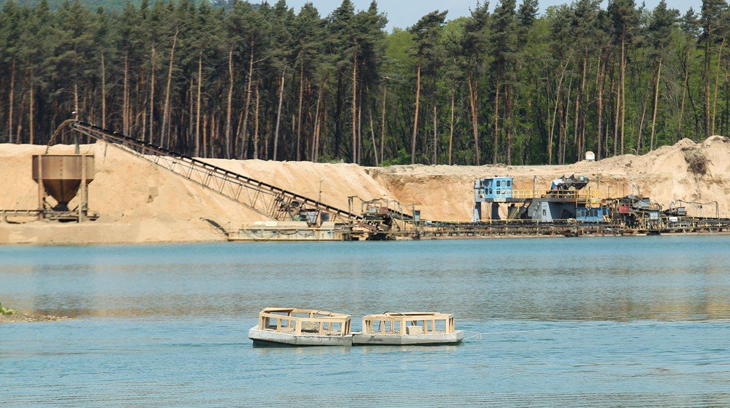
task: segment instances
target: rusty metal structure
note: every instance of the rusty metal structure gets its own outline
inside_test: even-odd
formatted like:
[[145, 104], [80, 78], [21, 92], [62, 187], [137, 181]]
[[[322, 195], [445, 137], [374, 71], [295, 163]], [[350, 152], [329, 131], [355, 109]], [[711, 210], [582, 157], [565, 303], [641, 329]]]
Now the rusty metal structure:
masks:
[[[99, 217], [98, 213], [89, 210], [88, 197], [88, 186], [94, 179], [94, 155], [81, 154], [57, 155], [44, 154], [32, 156], [32, 177], [38, 186], [38, 205], [36, 209], [24, 209], [0, 210], [0, 214], [6, 222], [13, 223], [20, 219], [35, 218], [42, 220], [65, 222], [83, 222], [89, 220], [93, 221]], [[74, 198], [78, 198], [76, 207], [71, 209], [70, 204]]]
[[[60, 221], [73, 221], [82, 222], [87, 219], [96, 219], [98, 215], [89, 211], [88, 204], [88, 185], [94, 180], [94, 156], [81, 154], [65, 155], [51, 155], [46, 154], [32, 156], [32, 178], [38, 185], [38, 201], [39, 219], [48, 219]], [[79, 199], [77, 207], [73, 209], [69, 208], [69, 204], [77, 195]], [[52, 197], [55, 201], [54, 205], [48, 202], [47, 197]]]

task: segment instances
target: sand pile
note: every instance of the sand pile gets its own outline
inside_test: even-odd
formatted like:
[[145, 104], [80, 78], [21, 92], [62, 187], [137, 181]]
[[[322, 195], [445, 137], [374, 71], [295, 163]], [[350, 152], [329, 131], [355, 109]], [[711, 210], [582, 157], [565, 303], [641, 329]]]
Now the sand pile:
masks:
[[[206, 220], [211, 220], [225, 227], [239, 225], [257, 217], [256, 213], [224, 197], [207, 191], [199, 186], [156, 166], [113, 147], [101, 143], [89, 146], [82, 146], [82, 152], [95, 154], [95, 180], [89, 185], [89, 208], [101, 214], [98, 221], [80, 224], [62, 224], [46, 222], [34, 222], [17, 225], [0, 224], [0, 243], [28, 243], [51, 244], [194, 242], [224, 240], [224, 235]], [[19, 145], [0, 145], [0, 182], [6, 194], [0, 194], [0, 209], [37, 209], [37, 185], [31, 178], [31, 155], [44, 153], [46, 147]], [[51, 154], [73, 153], [73, 146], [55, 146], [50, 149]], [[72, 200], [70, 207], [77, 205]]]
[[[574, 174], [591, 177], [591, 188], [613, 196], [634, 193], [650, 196], [666, 206], [676, 199], [704, 202], [718, 200], [722, 215], [730, 214], [730, 140], [715, 135], [700, 144], [686, 139], [643, 156], [626, 155], [595, 162], [582, 162], [565, 166], [485, 166], [475, 167], [437, 166], [395, 166], [387, 168], [366, 168], [350, 164], [316, 164], [305, 162], [210, 160], [213, 164], [316, 199], [321, 191], [323, 201], [348, 210], [348, 196], [358, 196], [365, 200], [384, 197], [399, 200], [404, 206], [417, 205], [425, 219], [452, 221], [468, 221], [472, 214], [474, 178], [507, 175], [516, 177], [516, 188], [532, 190], [535, 179], [538, 191], [546, 190], [554, 178]], [[230, 229], [265, 218], [256, 212], [154, 165], [106, 144], [100, 143], [82, 147], [82, 152], [95, 154], [96, 177], [89, 189], [89, 207], [102, 216], [94, 223], [60, 225], [47, 222], [31, 222], [14, 226], [0, 221], [0, 243], [61, 244], [191, 242], [224, 240], [225, 236], [207, 220]], [[31, 155], [44, 153], [46, 147], [2, 144], [0, 148], [0, 182], [4, 191], [0, 196], [0, 209], [33, 209], [37, 207], [37, 186], [31, 177]], [[714, 216], [714, 206], [689, 207], [692, 215]], [[705, 157], [706, 175], [691, 171], [691, 162]], [[49, 153], [73, 153], [73, 146], [54, 146]], [[355, 212], [361, 210], [356, 200]]]
[[[321, 180], [321, 186], [322, 202], [347, 210], [349, 196], [357, 196], [364, 200], [370, 200], [383, 197], [392, 198], [387, 188], [372, 178], [368, 173], [368, 169], [354, 164], [317, 164], [310, 162], [281, 162], [254, 160], [226, 160], [215, 159], [206, 161], [222, 168], [275, 185], [282, 188], [313, 199], [318, 199]], [[354, 212], [360, 213], [360, 203], [357, 199], [353, 200]]]

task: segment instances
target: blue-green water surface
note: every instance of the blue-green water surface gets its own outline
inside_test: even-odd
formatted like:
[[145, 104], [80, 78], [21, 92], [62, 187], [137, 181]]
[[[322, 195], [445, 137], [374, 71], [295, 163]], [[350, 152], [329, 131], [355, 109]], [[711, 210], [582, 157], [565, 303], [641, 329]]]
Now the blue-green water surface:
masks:
[[[340, 406], [730, 406], [730, 237], [646, 237], [642, 238], [604, 238], [347, 243], [235, 244], [81, 247], [0, 247], [0, 302], [24, 311], [76, 317], [62, 322], [0, 324], [0, 406]], [[253, 348], [246, 335], [260, 309], [266, 306], [290, 306], [333, 310], [353, 314], [353, 328], [359, 331], [361, 315], [387, 311], [441, 311], [455, 314], [458, 329], [467, 330], [467, 341], [456, 347], [382, 347], [275, 349]]]

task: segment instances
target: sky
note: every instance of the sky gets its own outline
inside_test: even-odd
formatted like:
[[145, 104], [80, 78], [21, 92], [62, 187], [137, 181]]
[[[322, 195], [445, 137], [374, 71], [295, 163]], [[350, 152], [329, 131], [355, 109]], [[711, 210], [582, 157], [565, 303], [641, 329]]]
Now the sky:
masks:
[[[411, 26], [422, 16], [432, 11], [445, 9], [449, 11], [447, 18], [452, 19], [470, 14], [468, 10], [476, 4], [476, 0], [378, 0], [379, 9], [387, 14], [389, 22], [387, 27], [388, 31], [395, 27], [404, 28]], [[287, 0], [287, 3], [297, 11], [305, 2], [312, 2], [322, 15], [326, 15], [339, 6], [342, 0]], [[679, 9], [683, 14], [690, 6], [699, 12], [702, 0], [666, 0], [669, 7]], [[556, 0], [540, 0], [541, 12], [548, 7], [566, 3], [566, 1]], [[358, 10], [368, 8], [371, 0], [352, 0]], [[654, 8], [661, 0], [645, 0], [647, 8]], [[499, 0], [491, 0], [490, 2], [492, 9]], [[641, 4], [641, 0], [636, 0], [637, 4]], [[276, 0], [269, 0], [271, 4]]]

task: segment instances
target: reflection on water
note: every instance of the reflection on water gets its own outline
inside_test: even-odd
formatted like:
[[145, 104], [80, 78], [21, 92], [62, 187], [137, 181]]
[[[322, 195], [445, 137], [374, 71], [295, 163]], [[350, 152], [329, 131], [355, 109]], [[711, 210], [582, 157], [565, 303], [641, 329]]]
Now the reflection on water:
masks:
[[[77, 316], [81, 319], [53, 323], [0, 325], [0, 405], [109, 406], [415, 406], [514, 405], [581, 406], [730, 406], [730, 237], [558, 239], [373, 243], [213, 245], [64, 248], [0, 248], [0, 300], [19, 309]], [[458, 328], [467, 331], [463, 345], [445, 347], [253, 348], [246, 334], [263, 306], [292, 306], [331, 309], [353, 314], [353, 329], [359, 330], [361, 315], [389, 310], [435, 310], [455, 313]]]
[[69, 248], [0, 248], [0, 299], [21, 309], [76, 316], [135, 317], [172, 316], [176, 317], [251, 316], [266, 305], [313, 307], [347, 312], [356, 316], [388, 310], [442, 310], [454, 312], [460, 319], [615, 320], [649, 319], [674, 320], [730, 319], [730, 237], [662, 237], [656, 238], [554, 239], [429, 242], [212, 245]]

